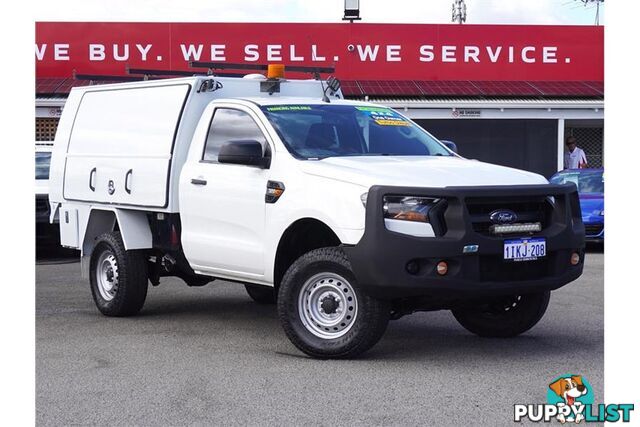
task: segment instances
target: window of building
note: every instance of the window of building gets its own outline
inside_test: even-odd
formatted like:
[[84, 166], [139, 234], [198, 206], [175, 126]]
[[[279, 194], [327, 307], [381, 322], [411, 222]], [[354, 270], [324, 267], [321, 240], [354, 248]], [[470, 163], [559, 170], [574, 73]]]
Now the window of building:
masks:
[[36, 129], [36, 136], [35, 141], [55, 141], [55, 136], [59, 121], [59, 118], [45, 118], [37, 117], [35, 125]]

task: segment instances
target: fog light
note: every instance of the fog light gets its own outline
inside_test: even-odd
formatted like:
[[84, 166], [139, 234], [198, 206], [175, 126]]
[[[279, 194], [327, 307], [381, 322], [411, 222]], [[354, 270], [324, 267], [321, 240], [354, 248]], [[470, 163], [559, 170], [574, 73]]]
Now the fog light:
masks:
[[446, 275], [448, 271], [448, 265], [445, 261], [441, 261], [437, 264], [436, 269], [437, 273], [442, 276]]
[[418, 262], [414, 261], [409, 261], [406, 265], [406, 269], [408, 273], [413, 275], [417, 274], [419, 270], [419, 266]]
[[580, 255], [576, 252], [572, 253], [570, 260], [571, 264], [571, 265], [575, 266], [576, 265], [580, 262]]

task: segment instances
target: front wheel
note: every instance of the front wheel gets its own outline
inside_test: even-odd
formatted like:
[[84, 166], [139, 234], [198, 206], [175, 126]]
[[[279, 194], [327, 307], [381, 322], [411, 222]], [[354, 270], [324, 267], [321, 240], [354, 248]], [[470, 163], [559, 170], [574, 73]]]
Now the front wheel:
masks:
[[549, 304], [550, 292], [546, 291], [538, 293], [500, 297], [476, 306], [468, 307], [452, 310], [454, 317], [464, 328], [473, 333], [485, 337], [512, 337], [523, 333], [534, 327], [543, 316]]
[[373, 298], [362, 292], [354, 275], [347, 257], [340, 248], [322, 248], [309, 252], [301, 257], [289, 268], [280, 285], [278, 297], [278, 312], [281, 323], [287, 336], [296, 347], [310, 356], [320, 358], [350, 358], [359, 355], [377, 343], [385, 331], [390, 315], [389, 304]]

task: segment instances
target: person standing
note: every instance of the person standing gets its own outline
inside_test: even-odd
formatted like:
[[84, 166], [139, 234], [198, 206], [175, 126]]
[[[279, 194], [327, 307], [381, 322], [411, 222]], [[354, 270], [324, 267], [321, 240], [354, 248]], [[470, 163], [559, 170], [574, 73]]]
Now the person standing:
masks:
[[581, 148], [577, 147], [577, 139], [573, 136], [569, 136], [566, 140], [566, 149], [564, 157], [564, 165], [565, 169], [578, 169], [587, 168], [588, 166], [586, 155], [584, 151]]

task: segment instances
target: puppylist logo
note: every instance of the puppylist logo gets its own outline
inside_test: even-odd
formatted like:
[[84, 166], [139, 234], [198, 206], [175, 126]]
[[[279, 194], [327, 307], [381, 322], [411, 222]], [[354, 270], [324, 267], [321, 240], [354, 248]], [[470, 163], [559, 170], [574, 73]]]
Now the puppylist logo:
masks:
[[594, 397], [591, 385], [582, 375], [567, 374], [558, 377], [549, 383], [547, 391], [547, 404], [514, 404], [514, 421], [519, 422], [525, 419], [535, 422], [550, 422], [555, 419], [562, 424], [568, 423], [595, 422], [629, 422], [631, 413], [634, 409], [634, 404], [594, 404]]

